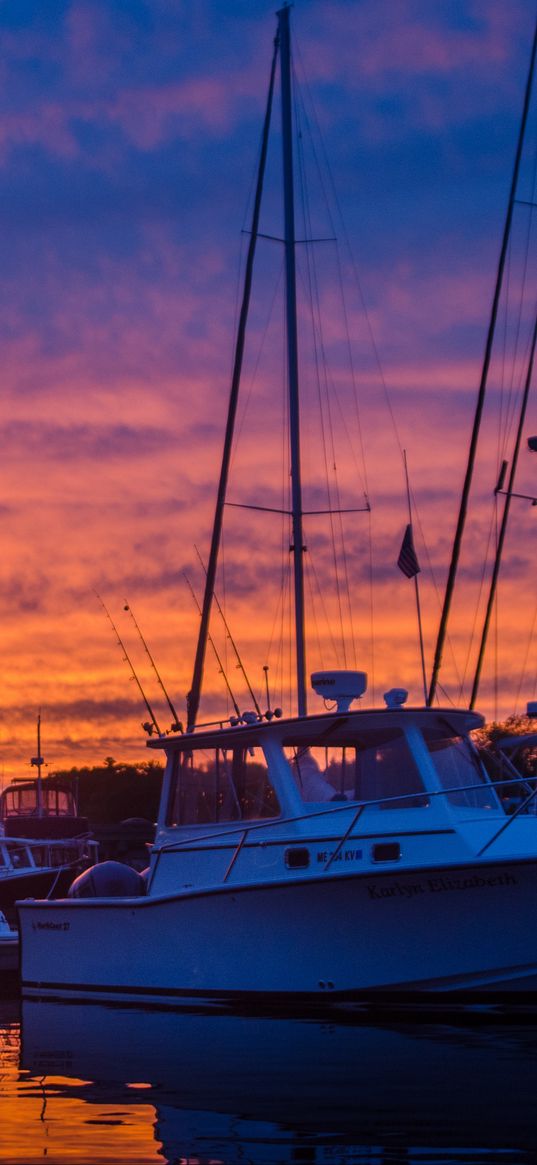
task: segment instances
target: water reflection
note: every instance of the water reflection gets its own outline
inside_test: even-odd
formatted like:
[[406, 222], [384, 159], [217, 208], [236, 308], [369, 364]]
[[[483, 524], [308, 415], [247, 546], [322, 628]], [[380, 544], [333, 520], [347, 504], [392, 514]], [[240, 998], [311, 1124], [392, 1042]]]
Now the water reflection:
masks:
[[[76, 1142], [79, 1121], [80, 1153], [61, 1154], [61, 1136], [57, 1138], [56, 1157], [49, 1137], [46, 1153], [47, 1164], [64, 1161], [206, 1163], [264, 1162], [365, 1163], [489, 1162], [497, 1159], [534, 1162], [537, 1137], [535, 1102], [537, 1079], [537, 1028], [530, 1026], [458, 1026], [426, 1023], [392, 1027], [353, 1022], [322, 1023], [312, 1020], [259, 1018], [217, 1014], [203, 1015], [29, 1001], [23, 1004], [20, 1080], [25, 1081], [26, 1123], [48, 1121], [53, 1109], [56, 1130], [70, 1128]], [[44, 1160], [45, 1151], [12, 1160]]]

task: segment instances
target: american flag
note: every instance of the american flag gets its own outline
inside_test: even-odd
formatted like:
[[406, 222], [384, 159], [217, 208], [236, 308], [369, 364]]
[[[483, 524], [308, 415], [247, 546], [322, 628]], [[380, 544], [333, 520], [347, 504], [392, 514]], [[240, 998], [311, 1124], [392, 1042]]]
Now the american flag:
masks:
[[420, 568], [414, 546], [412, 526], [410, 522], [406, 527], [397, 563], [398, 567], [407, 578], [413, 578], [420, 572]]

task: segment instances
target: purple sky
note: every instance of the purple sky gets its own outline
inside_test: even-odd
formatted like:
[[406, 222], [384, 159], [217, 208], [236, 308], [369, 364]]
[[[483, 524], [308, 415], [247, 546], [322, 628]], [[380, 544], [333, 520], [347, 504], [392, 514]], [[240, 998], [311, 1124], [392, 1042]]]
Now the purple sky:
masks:
[[[0, 582], [4, 672], [0, 746], [6, 774], [26, 771], [37, 710], [42, 707], [46, 752], [51, 764], [144, 756], [138, 697], [93, 592], [103, 594], [153, 696], [153, 680], [121, 604], [128, 597], [180, 710], [189, 684], [198, 619], [181, 572], [202, 587], [194, 543], [207, 553], [231, 365], [239, 264], [259, 143], [275, 24], [274, 7], [264, 2], [30, 3], [2, 6], [0, 176], [3, 217], [1, 278], [4, 422], [0, 432], [2, 554]], [[485, 339], [533, 32], [534, 6], [527, 0], [468, 2], [302, 2], [292, 10], [296, 68], [310, 123], [318, 122], [368, 313], [366, 321], [355, 284], [347, 308], [365, 455], [364, 470], [346, 359], [347, 347], [331, 243], [319, 259], [319, 300], [323, 313], [342, 505], [361, 505], [365, 478], [372, 508], [375, 646], [372, 660], [369, 519], [360, 514], [344, 525], [359, 666], [374, 674], [376, 700], [387, 686], [403, 685], [421, 699], [412, 587], [395, 568], [406, 515], [400, 446], [407, 449], [417, 512], [416, 524], [428, 662], [430, 667]], [[244, 381], [247, 398], [230, 497], [278, 505], [281, 497], [281, 307], [271, 308], [282, 259], [276, 244], [262, 244]], [[278, 594], [281, 531], [237, 510], [226, 524], [225, 575], [220, 578], [228, 617], [257, 687], [270, 649], [275, 684], [289, 711]], [[521, 502], [514, 504], [494, 638], [502, 681], [494, 699], [494, 641], [483, 682], [483, 710], [506, 716], [533, 694], [537, 660], [530, 635], [534, 614], [535, 510]], [[497, 359], [453, 623], [443, 682], [457, 700], [473, 624], [499, 456], [498, 410], [517, 409], [498, 388], [511, 383], [509, 356]], [[529, 239], [519, 350], [524, 350], [535, 297], [535, 255], [529, 212], [519, 209], [508, 276], [512, 307]], [[324, 504], [318, 429], [304, 412], [305, 503]], [[314, 523], [308, 536], [329, 621], [336, 617], [330, 590], [331, 554], [327, 524]], [[277, 108], [262, 230], [280, 232]], [[310, 666], [342, 664], [319, 609], [311, 618]], [[520, 196], [532, 197], [536, 118], [532, 108]], [[209, 658], [205, 714], [226, 707], [222, 684]], [[523, 448], [517, 488], [535, 491], [537, 464]], [[317, 390], [308, 345], [303, 395], [313, 414]], [[397, 427], [396, 437], [371, 344], [372, 330]], [[312, 225], [327, 234], [332, 226], [322, 206]], [[508, 351], [517, 329], [501, 313]], [[531, 403], [525, 430], [537, 432], [537, 412]], [[346, 246], [342, 245], [343, 275], [354, 274]], [[524, 361], [517, 359], [512, 394], [519, 387]]]

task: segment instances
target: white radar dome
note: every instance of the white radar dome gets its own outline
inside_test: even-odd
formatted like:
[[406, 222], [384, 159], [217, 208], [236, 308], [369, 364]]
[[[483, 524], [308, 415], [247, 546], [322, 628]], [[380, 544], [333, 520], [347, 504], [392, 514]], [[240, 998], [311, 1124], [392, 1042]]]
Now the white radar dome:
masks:
[[311, 686], [317, 694], [326, 700], [336, 700], [338, 711], [348, 711], [353, 700], [358, 698], [365, 693], [367, 686], [367, 676], [365, 672], [346, 670], [331, 670], [316, 672], [311, 675]]

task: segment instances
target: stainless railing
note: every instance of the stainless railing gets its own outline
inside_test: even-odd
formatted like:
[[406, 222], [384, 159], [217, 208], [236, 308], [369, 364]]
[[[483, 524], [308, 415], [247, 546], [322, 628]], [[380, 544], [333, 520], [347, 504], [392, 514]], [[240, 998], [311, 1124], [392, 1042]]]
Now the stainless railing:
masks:
[[92, 863], [98, 859], [98, 843], [91, 839], [90, 835], [83, 834], [72, 838], [52, 839], [32, 839], [0, 836], [0, 878], [7, 875], [27, 869], [58, 868], [74, 865], [79, 861], [86, 858]]

